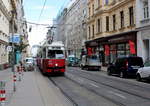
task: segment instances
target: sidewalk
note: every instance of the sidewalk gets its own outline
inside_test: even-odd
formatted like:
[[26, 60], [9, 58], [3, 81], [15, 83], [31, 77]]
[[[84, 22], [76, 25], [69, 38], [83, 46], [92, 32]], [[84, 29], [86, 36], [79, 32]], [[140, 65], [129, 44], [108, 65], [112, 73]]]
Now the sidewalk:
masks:
[[17, 83], [17, 89], [15, 93], [13, 93], [12, 97], [11, 97], [9, 102], [5, 105], [8, 106], [72, 106], [72, 103], [68, 100], [66, 98], [55, 85], [52, 84], [50, 80], [46, 77], [43, 77], [40, 72], [34, 71], [32, 72], [24, 72], [24, 75], [22, 81], [18, 82]]

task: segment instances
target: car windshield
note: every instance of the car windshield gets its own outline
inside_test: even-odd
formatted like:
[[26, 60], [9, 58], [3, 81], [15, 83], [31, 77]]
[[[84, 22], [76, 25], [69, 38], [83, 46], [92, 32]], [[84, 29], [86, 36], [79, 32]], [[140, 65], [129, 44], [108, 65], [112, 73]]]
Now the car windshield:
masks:
[[142, 58], [136, 57], [132, 57], [130, 58], [129, 59], [129, 64], [132, 66], [142, 66], [143, 65], [143, 61]]
[[32, 63], [33, 61], [33, 59], [26, 59], [26, 63]]

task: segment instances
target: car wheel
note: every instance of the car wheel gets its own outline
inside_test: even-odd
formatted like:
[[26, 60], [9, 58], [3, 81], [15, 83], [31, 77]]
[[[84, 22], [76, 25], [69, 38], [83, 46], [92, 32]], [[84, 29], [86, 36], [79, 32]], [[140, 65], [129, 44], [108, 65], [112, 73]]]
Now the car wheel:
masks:
[[141, 81], [141, 77], [140, 74], [137, 74], [136, 79], [137, 81]]
[[125, 75], [123, 71], [121, 71], [120, 74], [120, 78], [125, 78]]
[[82, 65], [81, 64], [81, 69], [84, 70], [84, 66]]
[[107, 75], [111, 76], [109, 75], [111, 75], [111, 70], [109, 68], [107, 71]]

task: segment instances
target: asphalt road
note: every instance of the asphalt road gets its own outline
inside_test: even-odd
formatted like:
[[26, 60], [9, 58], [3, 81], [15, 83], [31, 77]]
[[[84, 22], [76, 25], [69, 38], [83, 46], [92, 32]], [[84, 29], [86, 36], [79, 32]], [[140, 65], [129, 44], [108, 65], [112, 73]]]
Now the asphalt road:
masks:
[[112, 76], [107, 76], [105, 72], [97, 71], [85, 71], [75, 67], [68, 67], [65, 76], [61, 76], [49, 77], [49, 78], [62, 92], [65, 96], [77, 106], [150, 106], [150, 84], [148, 83], [138, 82], [132, 79], [124, 79]]

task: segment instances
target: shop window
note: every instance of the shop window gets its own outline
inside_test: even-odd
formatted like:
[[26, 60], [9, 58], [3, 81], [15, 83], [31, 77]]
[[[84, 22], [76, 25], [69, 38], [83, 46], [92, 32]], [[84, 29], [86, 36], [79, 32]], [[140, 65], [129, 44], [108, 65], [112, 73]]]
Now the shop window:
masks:
[[125, 50], [125, 44], [118, 44], [117, 48], [119, 49], [117, 50]]
[[116, 50], [116, 45], [110, 45], [110, 50]]
[[109, 64], [109, 56], [105, 56], [105, 64]]
[[129, 50], [130, 48], [129, 43], [126, 44], [126, 49]]
[[114, 63], [112, 62], [116, 60], [116, 51], [114, 50], [112, 51], [110, 51], [110, 63]]
[[116, 60], [116, 45], [110, 45], [110, 63], [111, 63]]
[[117, 57], [125, 57], [125, 51], [123, 50], [119, 50], [121, 51], [117, 51]]

